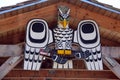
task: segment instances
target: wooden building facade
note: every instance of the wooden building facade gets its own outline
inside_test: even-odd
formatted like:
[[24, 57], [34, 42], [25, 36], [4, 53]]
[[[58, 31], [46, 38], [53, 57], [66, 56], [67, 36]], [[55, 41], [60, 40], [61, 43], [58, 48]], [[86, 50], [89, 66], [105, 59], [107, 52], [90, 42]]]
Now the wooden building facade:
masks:
[[[120, 78], [120, 12], [118, 11], [119, 13], [114, 12], [101, 8], [98, 6], [92, 5], [88, 3], [78, 0], [50, 0], [43, 2], [38, 1], [40, 0], [36, 0], [32, 2], [32, 1], [25, 4], [18, 4], [18, 6], [13, 7], [8, 10], [4, 10], [0, 12], [0, 45], [1, 43], [0, 50], [0, 79], [7, 80], [119, 80]], [[104, 64], [104, 70], [102, 71], [91, 71], [87, 70], [84, 64], [84, 61], [80, 60], [74, 60], [74, 69], [52, 69], [52, 62], [49, 58], [43, 62], [42, 69], [39, 71], [27, 71], [23, 70], [23, 56], [25, 33], [27, 23], [32, 19], [37, 18], [41, 18], [47, 21], [49, 26], [51, 29], [56, 27], [57, 23], [57, 7], [61, 5], [65, 5], [67, 6], [71, 9], [70, 16], [70, 27], [74, 29], [76, 29], [78, 24], [81, 20], [85, 20], [89, 19], [93, 20], [98, 23], [100, 31], [102, 48], [102, 52], [104, 56], [103, 58]], [[9, 50], [10, 46], [11, 47], [13, 48]]]

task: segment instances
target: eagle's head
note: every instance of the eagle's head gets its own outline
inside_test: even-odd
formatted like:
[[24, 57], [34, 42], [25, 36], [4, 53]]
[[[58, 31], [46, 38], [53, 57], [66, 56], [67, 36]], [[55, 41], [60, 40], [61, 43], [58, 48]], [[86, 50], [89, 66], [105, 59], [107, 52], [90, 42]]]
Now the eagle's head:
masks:
[[58, 27], [65, 29], [69, 27], [68, 25], [69, 23], [69, 17], [70, 9], [68, 7], [64, 6], [60, 6], [58, 9]]

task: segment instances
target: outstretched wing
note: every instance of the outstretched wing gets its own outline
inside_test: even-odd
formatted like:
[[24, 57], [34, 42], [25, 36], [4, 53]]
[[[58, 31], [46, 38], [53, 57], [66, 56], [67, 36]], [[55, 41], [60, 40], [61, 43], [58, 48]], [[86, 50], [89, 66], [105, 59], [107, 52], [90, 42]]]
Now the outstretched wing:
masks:
[[[91, 54], [90, 55], [89, 57], [85, 58], [85, 62], [88, 69], [89, 70], [103, 70], [102, 56], [101, 51], [100, 36], [98, 26], [99, 25], [95, 24], [97, 23], [91, 20], [85, 20], [81, 21], [78, 25], [78, 27], [77, 31], [74, 32], [74, 42], [80, 43], [79, 44], [81, 48], [82, 52], [86, 54], [87, 53]], [[79, 58], [79, 55], [78, 56]]]
[[48, 28], [47, 22], [41, 19], [33, 19], [29, 21], [27, 25], [26, 34], [26, 40], [25, 47], [24, 56], [25, 54], [24, 63], [24, 69], [27, 70], [39, 70], [41, 66], [41, 64], [43, 60], [43, 56], [39, 54], [41, 53], [40, 52], [44, 50], [49, 43], [53, 42], [52, 31], [49, 29]]

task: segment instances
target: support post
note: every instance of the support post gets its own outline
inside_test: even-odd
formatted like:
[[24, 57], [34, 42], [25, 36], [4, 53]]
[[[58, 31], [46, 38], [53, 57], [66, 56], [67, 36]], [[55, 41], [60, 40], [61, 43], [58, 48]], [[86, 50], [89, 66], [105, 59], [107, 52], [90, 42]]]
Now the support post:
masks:
[[15, 57], [10, 57], [6, 62], [1, 65], [0, 70], [0, 80], [4, 78], [8, 73], [9, 72], [23, 59], [23, 56], [17, 56]]
[[120, 80], [120, 64], [114, 59], [110, 57], [107, 57], [103, 55], [103, 61], [106, 66], [119, 78]]

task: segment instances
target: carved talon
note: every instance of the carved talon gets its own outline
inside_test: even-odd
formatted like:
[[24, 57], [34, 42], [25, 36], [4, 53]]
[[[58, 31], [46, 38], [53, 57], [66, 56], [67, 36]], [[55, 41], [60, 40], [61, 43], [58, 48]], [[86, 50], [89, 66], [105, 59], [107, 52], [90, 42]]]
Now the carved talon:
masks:
[[65, 64], [66, 63], [68, 59], [66, 58], [61, 57], [63, 56], [59, 56], [55, 54], [52, 56], [53, 61], [54, 61], [60, 64]]

